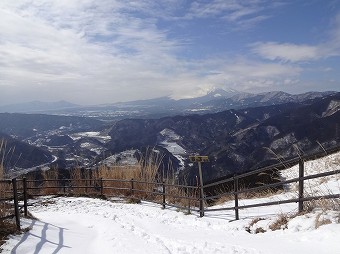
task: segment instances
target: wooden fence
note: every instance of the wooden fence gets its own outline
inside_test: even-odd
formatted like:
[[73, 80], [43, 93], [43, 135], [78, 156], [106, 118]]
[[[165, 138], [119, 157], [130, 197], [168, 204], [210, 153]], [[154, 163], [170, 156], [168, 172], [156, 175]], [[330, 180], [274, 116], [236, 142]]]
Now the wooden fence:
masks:
[[119, 197], [130, 198], [131, 202], [136, 202], [139, 200], [148, 200], [161, 205], [164, 210], [167, 207], [174, 207], [188, 212], [195, 211], [199, 211], [198, 206], [199, 198], [197, 198], [199, 187], [166, 183], [167, 182], [152, 182], [136, 180], [132, 179], [128, 180], [124, 179], [105, 179], [101, 178], [97, 179], [53, 179], [31, 180], [23, 178], [23, 189], [24, 197], [33, 197], [51, 194], [58, 195], [84, 195], [106, 197]]
[[[189, 212], [194, 211], [198, 212], [202, 218], [206, 212], [218, 212], [230, 210], [235, 210], [235, 219], [239, 220], [239, 211], [243, 209], [255, 207], [285, 204], [290, 203], [297, 203], [298, 212], [304, 211], [304, 202], [308, 201], [324, 199], [340, 199], [340, 193], [330, 193], [325, 195], [307, 196], [304, 195], [304, 181], [339, 174], [340, 170], [336, 170], [305, 176], [305, 172], [304, 161], [316, 157], [307, 157], [288, 160], [272, 166], [259, 169], [222, 180], [207, 184], [203, 186], [194, 186], [180, 185], [163, 182], [155, 182], [141, 181], [132, 179], [128, 180], [124, 179], [54, 179], [32, 180], [24, 178], [19, 180], [15, 179], [0, 182], [12, 185], [12, 193], [10, 197], [1, 198], [0, 202], [14, 201], [14, 207], [15, 213], [9, 216], [16, 217], [17, 228], [20, 228], [20, 222], [19, 218], [20, 208], [24, 209], [24, 215], [27, 216], [27, 199], [31, 197], [53, 194], [66, 195], [66, 194], [79, 195], [95, 195], [103, 197], [120, 197], [131, 198], [132, 202], [140, 200], [147, 200], [158, 204], [164, 209], [167, 207], [174, 207]], [[278, 168], [285, 164], [291, 166], [297, 163], [299, 164], [299, 177], [291, 179], [254, 187], [240, 186], [239, 181], [251, 175], [258, 175], [269, 170]], [[285, 186], [292, 183], [298, 183], [298, 196], [294, 198], [276, 201], [245, 205], [239, 205], [240, 198], [240, 194], [259, 192], [270, 189]], [[219, 208], [210, 208], [206, 205], [226, 196], [231, 196], [234, 201], [234, 205], [229, 207]], [[213, 188], [221, 190], [226, 189], [226, 191], [220, 191], [218, 194], [208, 195], [206, 190]], [[18, 201], [22, 197], [24, 205], [19, 208]], [[229, 185], [229, 190], [221, 187]], [[204, 196], [201, 195], [201, 188], [203, 189]]]
[[[208, 207], [205, 211], [203, 206], [201, 209], [201, 216], [203, 216], [205, 212], [211, 212], [231, 210], [235, 210], [235, 219], [238, 220], [239, 218], [239, 210], [248, 208], [265, 206], [285, 204], [290, 203], [298, 203], [298, 211], [301, 212], [304, 210], [304, 202], [308, 201], [324, 199], [333, 199], [340, 198], [340, 193], [323, 195], [309, 196], [308, 197], [304, 196], [304, 181], [333, 175], [340, 174], [340, 170], [336, 170], [305, 176], [304, 175], [305, 170], [303, 157], [298, 160], [299, 168], [299, 177], [283, 181], [275, 182], [277, 183], [268, 184], [256, 187], [248, 188], [244, 186], [241, 189], [239, 185], [239, 180], [246, 177], [250, 175], [260, 174], [271, 169], [277, 168], [275, 166], [267, 167], [256, 170], [239, 175], [235, 175], [234, 177], [223, 180], [213, 183], [205, 185], [204, 188], [211, 188], [226, 185], [231, 182], [233, 186], [233, 190], [220, 193], [220, 194], [211, 196], [207, 196], [203, 198], [205, 201], [218, 199], [229, 195], [233, 196], [234, 200], [234, 206], [222, 208], [214, 209], [209, 209]], [[277, 201], [268, 202], [246, 205], [239, 205], [239, 194], [259, 192], [280, 186], [291, 184], [292, 183], [298, 183], [298, 197], [296, 198]], [[291, 161], [286, 161], [286, 164], [292, 164], [293, 160], [289, 160]]]
[[[1, 204], [0, 211], [1, 209], [0, 217], [1, 215], [0, 220], [3, 220], [15, 218], [17, 229], [20, 230], [20, 213], [19, 200], [21, 193], [18, 192], [17, 183], [17, 179], [15, 178], [11, 180], [0, 180], [0, 206]], [[26, 204], [26, 216], [27, 214], [27, 202]]]

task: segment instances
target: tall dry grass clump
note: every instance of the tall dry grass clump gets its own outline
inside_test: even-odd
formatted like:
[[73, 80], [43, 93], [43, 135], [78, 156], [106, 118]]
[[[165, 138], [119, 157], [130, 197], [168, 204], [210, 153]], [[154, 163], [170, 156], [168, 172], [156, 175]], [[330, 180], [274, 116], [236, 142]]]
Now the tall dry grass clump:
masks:
[[151, 194], [157, 186], [155, 186], [155, 182], [160, 182], [159, 169], [162, 162], [163, 156], [152, 149], [148, 149], [145, 156], [141, 156], [141, 157], [138, 163], [134, 165], [127, 165], [123, 166], [118, 164], [110, 167], [103, 165], [94, 173], [98, 179], [99, 178], [104, 179], [103, 184], [104, 190], [104, 194], [109, 195], [120, 194], [118, 195], [132, 196], [130, 195], [140, 198], [150, 198]]
[[5, 147], [5, 142], [6, 141], [2, 140], [0, 142], [0, 180], [4, 179], [5, 174], [4, 173], [4, 165], [5, 151], [4, 153]]
[[[0, 199], [5, 198], [11, 197], [12, 195], [11, 190], [11, 186], [9, 182], [4, 181], [5, 175], [4, 163], [5, 155], [5, 141], [1, 139], [0, 144]], [[8, 235], [18, 232], [15, 223], [11, 220], [0, 220], [0, 246], [4, 243], [4, 241]], [[9, 215], [13, 213], [11, 205], [9, 203], [0, 201], [0, 218], [2, 218]], [[1, 252], [1, 248], [0, 247], [0, 252]]]
[[[31, 191], [33, 195], [38, 194], [43, 195], [62, 194], [83, 195], [98, 196], [96, 195], [110, 196], [129, 197], [138, 200], [147, 199], [162, 202], [163, 180], [165, 184], [167, 198], [166, 203], [180, 203], [184, 206], [196, 206], [195, 200], [188, 201], [187, 197], [197, 197], [197, 191], [191, 189], [171, 185], [176, 184], [176, 176], [173, 172], [173, 168], [165, 169], [163, 163], [163, 155], [154, 149], [148, 149], [144, 155], [139, 157], [138, 163], [131, 165], [125, 165], [117, 164], [109, 167], [105, 165], [100, 166], [99, 168], [93, 169], [78, 168], [72, 169], [66, 174], [69, 179], [58, 179], [64, 174], [56, 169], [52, 169], [47, 171], [36, 171], [28, 180], [29, 187], [39, 187]], [[163, 175], [161, 169], [163, 169]]]
[[[7, 198], [10, 192], [10, 184], [4, 181], [5, 175], [4, 163], [5, 153], [5, 142], [6, 141], [2, 140], [0, 142], [0, 198]], [[2, 211], [4, 210], [3, 208]], [[1, 218], [1, 214], [0, 216]]]
[[57, 194], [59, 190], [59, 186], [58, 171], [57, 169], [52, 169], [48, 170], [44, 170], [41, 172], [42, 176], [42, 177], [45, 181], [43, 183], [41, 194], [48, 195]]

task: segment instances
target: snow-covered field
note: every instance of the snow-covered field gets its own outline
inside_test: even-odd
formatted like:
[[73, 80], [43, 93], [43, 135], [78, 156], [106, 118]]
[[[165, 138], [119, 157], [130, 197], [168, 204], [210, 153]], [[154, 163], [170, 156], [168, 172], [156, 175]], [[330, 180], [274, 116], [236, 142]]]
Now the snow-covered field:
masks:
[[[202, 219], [195, 211], [189, 215], [175, 209], [168, 209], [162, 210], [160, 206], [149, 202], [142, 202], [138, 204], [129, 204], [119, 199], [105, 200], [85, 198], [59, 197], [43, 197], [32, 201], [35, 204], [28, 209], [38, 220], [23, 219], [23, 227], [32, 227], [30, 231], [22, 235], [12, 236], [3, 247], [3, 253], [97, 253], [225, 253], [234, 254], [238, 253], [287, 254], [301, 253], [316, 254], [340, 254], [340, 211], [317, 208], [308, 213], [297, 216], [297, 203], [240, 210], [240, 220], [234, 221], [234, 211], [214, 212], [207, 212]], [[338, 169], [339, 165], [340, 153], [306, 164], [306, 172], [317, 172], [329, 169]], [[333, 176], [318, 180], [311, 181], [308, 191], [313, 191], [313, 186], [334, 193], [340, 193], [339, 184], [339, 176]], [[285, 192], [268, 197], [240, 201], [240, 205], [281, 199], [288, 197], [296, 196], [295, 185], [290, 185]], [[272, 230], [274, 224], [289, 216], [288, 223], [283, 223], [278, 230]], [[294, 177], [295, 168], [283, 172], [283, 177], [288, 178]], [[231, 206], [234, 201], [230, 201], [215, 207]], [[265, 233], [255, 233], [256, 231]]]

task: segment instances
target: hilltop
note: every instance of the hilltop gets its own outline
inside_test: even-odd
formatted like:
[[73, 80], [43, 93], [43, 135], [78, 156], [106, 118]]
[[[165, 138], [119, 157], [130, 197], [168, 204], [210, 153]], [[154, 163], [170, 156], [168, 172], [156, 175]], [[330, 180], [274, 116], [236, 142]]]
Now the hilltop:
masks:
[[[3, 247], [3, 253], [38, 253], [131, 253], [227, 253], [298, 254], [302, 253], [317, 254], [337, 253], [340, 248], [338, 237], [340, 229], [339, 199], [311, 204], [305, 213], [297, 214], [297, 204], [284, 204], [267, 207], [245, 209], [240, 211], [240, 220], [235, 222], [234, 211], [213, 212], [208, 213], [201, 219], [195, 211], [186, 216], [182, 211], [169, 208], [162, 210], [160, 205], [143, 201], [139, 204], [129, 204], [123, 199], [114, 198], [105, 200], [77, 197], [54, 197], [48, 196], [31, 200], [30, 212], [38, 219], [26, 219], [23, 224], [32, 229], [22, 235], [11, 236]], [[336, 175], [308, 182], [307, 192], [317, 194], [340, 193], [340, 178]], [[306, 175], [313, 173], [339, 169], [340, 152], [317, 160], [306, 163]], [[288, 184], [283, 192], [254, 198], [245, 198], [240, 201], [241, 205], [261, 202], [276, 201], [289, 197], [296, 196], [296, 186]], [[281, 171], [281, 177], [290, 179], [296, 175], [297, 166]], [[211, 208], [229, 207], [233, 205], [233, 201], [228, 201]]]

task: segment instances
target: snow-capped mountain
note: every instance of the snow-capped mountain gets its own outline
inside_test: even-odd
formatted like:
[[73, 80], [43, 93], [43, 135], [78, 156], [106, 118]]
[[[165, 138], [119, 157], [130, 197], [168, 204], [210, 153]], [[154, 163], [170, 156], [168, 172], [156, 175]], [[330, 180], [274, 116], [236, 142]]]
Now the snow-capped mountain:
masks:
[[[277, 162], [277, 158], [289, 158], [297, 155], [302, 152], [308, 153], [339, 144], [340, 126], [339, 93], [327, 96], [312, 92], [295, 96], [280, 92], [275, 92], [253, 95], [240, 93], [232, 95], [235, 91], [225, 93], [219, 90], [215, 90], [204, 97], [200, 97], [201, 102], [184, 108], [179, 115], [171, 116], [177, 110], [171, 107], [172, 100], [168, 98], [156, 99], [149, 101], [140, 101], [129, 104], [117, 104], [115, 114], [119, 114], [124, 120], [102, 121], [92, 118], [68, 116], [56, 116], [37, 114], [16, 114], [0, 113], [0, 131], [9, 135], [18, 140], [47, 150], [54, 156], [59, 157], [54, 162], [54, 166], [65, 168], [74, 166], [93, 167], [102, 163], [107, 164], [118, 161], [123, 162], [122, 158], [125, 151], [147, 151], [146, 147], [151, 147], [164, 154], [164, 167], [170, 164], [178, 171], [182, 171], [190, 177], [194, 177], [195, 170], [188, 165], [187, 157], [193, 153], [211, 156], [211, 164], [204, 166], [210, 168], [204, 172], [206, 180], [227, 175], [231, 173], [249, 170]], [[193, 100], [181, 100], [176, 102], [186, 105]], [[234, 109], [222, 110], [231, 103]], [[106, 115], [108, 111], [99, 111], [102, 116]], [[214, 112], [204, 114], [209, 109]], [[131, 114], [133, 105], [135, 115]], [[160, 117], [163, 113], [170, 116]], [[205, 111], [194, 111], [203, 108]], [[250, 103], [251, 107], [244, 107]], [[110, 161], [105, 159], [111, 156]], [[175, 105], [179, 109], [181, 105]]]
[[270, 105], [276, 105], [284, 103], [298, 103], [323, 97], [336, 92], [309, 92], [302, 94], [293, 95], [280, 91], [269, 92], [257, 94], [241, 92], [236, 90], [230, 89], [226, 90], [217, 88], [211, 90], [205, 95], [200, 97], [194, 98], [175, 100], [169, 97], [163, 97], [151, 99], [115, 103], [111, 104], [88, 106], [81, 106], [62, 101], [53, 103], [33, 102], [28, 103], [4, 106], [0, 107], [0, 112], [14, 112], [37, 113], [89, 117], [107, 120], [117, 120], [129, 118], [158, 118], [168, 116], [183, 115], [195, 113], [201, 114], [214, 113], [230, 109], [239, 109], [247, 107], [254, 107]]

